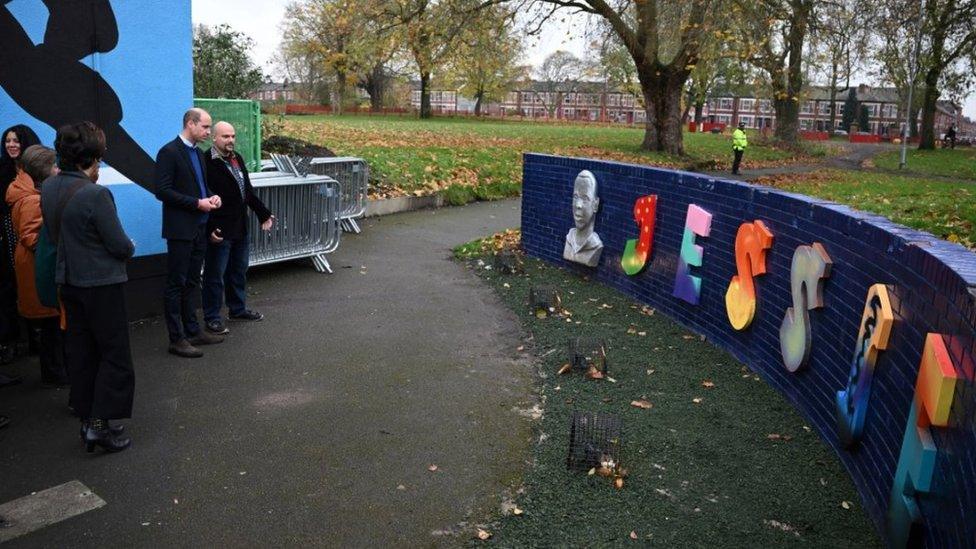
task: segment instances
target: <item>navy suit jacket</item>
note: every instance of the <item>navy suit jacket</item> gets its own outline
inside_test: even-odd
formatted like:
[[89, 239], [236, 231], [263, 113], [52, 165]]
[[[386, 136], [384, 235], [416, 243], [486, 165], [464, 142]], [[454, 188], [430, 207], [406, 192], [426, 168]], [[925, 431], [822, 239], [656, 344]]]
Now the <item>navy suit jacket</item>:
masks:
[[[191, 240], [195, 237], [205, 214], [197, 208], [200, 197], [200, 189], [190, 160], [189, 151], [179, 136], [162, 147], [157, 154], [154, 173], [155, 195], [162, 203], [162, 235], [164, 239]], [[207, 178], [207, 164], [203, 152], [194, 147], [194, 152], [199, 159], [208, 196], [214, 195], [206, 184]]]

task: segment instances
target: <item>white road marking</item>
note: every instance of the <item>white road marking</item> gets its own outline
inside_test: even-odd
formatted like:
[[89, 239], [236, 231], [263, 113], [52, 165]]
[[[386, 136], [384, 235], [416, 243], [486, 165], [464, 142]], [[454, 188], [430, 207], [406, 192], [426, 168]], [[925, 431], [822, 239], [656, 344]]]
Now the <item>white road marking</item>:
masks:
[[5, 542], [67, 519], [104, 506], [107, 503], [79, 481], [74, 480], [0, 505], [0, 516], [4, 520], [3, 527], [0, 527], [0, 543]]

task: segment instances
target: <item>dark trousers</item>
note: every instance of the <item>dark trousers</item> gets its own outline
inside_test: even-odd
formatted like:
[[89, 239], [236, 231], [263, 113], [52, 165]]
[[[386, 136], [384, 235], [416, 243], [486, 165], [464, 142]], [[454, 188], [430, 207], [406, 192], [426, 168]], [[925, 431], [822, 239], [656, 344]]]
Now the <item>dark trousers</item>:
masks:
[[734, 159], [732, 169], [732, 174], [739, 174], [739, 169], [743, 155], [744, 151], [742, 150], [734, 150]]
[[64, 354], [64, 341], [61, 330], [59, 317], [42, 318], [29, 320], [32, 329], [37, 330], [39, 336], [38, 351], [42, 383], [59, 383], [64, 381], [66, 377], [66, 370]]
[[204, 269], [202, 297], [205, 322], [219, 321], [223, 299], [225, 299], [230, 315], [241, 315], [246, 309], [246, 273], [249, 262], [249, 244], [247, 234], [237, 239], [226, 239], [218, 244], [208, 242]]
[[0, 345], [15, 345], [19, 335], [20, 319], [17, 309], [17, 293], [14, 266], [11, 258], [12, 254], [11, 249], [16, 243], [11, 241], [12, 231], [8, 232], [4, 222], [9, 222], [9, 215], [0, 211]]
[[207, 244], [206, 224], [199, 224], [195, 237], [191, 240], [167, 240], [167, 278], [164, 299], [165, 317], [171, 343], [195, 336], [201, 331], [195, 312], [197, 301], [195, 294], [200, 286], [200, 276]]
[[131, 417], [134, 391], [134, 376], [129, 339], [123, 284], [83, 288], [65, 285], [61, 287], [61, 299], [66, 311], [65, 353], [68, 373], [71, 383], [70, 403], [80, 418], [91, 418], [111, 420]]

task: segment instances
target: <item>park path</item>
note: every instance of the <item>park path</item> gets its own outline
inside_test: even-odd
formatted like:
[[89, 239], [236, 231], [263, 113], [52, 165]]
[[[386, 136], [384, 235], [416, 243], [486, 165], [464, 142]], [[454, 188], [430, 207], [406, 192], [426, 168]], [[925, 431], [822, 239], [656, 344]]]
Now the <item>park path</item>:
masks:
[[347, 236], [331, 259], [336, 274], [323, 276], [302, 262], [252, 270], [250, 306], [266, 314], [265, 322], [230, 326], [233, 331], [224, 344], [207, 349], [203, 360], [181, 360], [165, 354], [165, 327], [156, 319], [132, 327], [137, 377], [136, 408], [128, 427], [135, 444], [120, 455], [85, 454], [77, 437], [77, 422], [66, 415], [66, 390], [41, 389], [33, 360], [21, 360], [12, 370], [26, 375], [23, 386], [0, 389], [0, 410], [15, 422], [0, 433], [0, 503], [77, 479], [106, 501], [106, 506], [13, 540], [10, 547], [309, 546], [354, 547], [457, 545], [473, 533], [472, 526], [499, 506], [500, 496], [530, 459], [531, 424], [517, 411], [532, 407], [532, 368], [516, 351], [520, 335], [517, 320], [478, 279], [450, 258], [452, 246], [519, 224], [519, 203], [512, 200], [366, 219], [362, 235]]
[[714, 176], [732, 179], [751, 181], [760, 177], [780, 175], [809, 173], [824, 169], [863, 170], [865, 162], [882, 152], [898, 148], [889, 144], [847, 143], [840, 145], [844, 148], [841, 154], [829, 156], [822, 161], [814, 164], [803, 164], [771, 167], [767, 168], [748, 168], [748, 150], [739, 175], [733, 175], [726, 171], [713, 171], [701, 172]]

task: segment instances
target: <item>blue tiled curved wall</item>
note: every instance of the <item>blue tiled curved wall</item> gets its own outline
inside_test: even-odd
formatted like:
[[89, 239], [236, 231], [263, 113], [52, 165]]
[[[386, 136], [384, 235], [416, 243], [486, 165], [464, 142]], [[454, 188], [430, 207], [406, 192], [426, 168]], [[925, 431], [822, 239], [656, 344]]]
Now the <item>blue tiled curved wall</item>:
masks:
[[[529, 154], [524, 156], [522, 243], [528, 254], [577, 272], [595, 274], [596, 279], [647, 303], [722, 347], [756, 371], [791, 402], [837, 453], [853, 480], [870, 515], [882, 535], [887, 537], [886, 517], [927, 333], [943, 333], [958, 378], [947, 427], [930, 429], [938, 452], [930, 493], [918, 497], [923, 526], [918, 531], [928, 546], [973, 546], [976, 535], [976, 426], [972, 374], [976, 320], [976, 255], [959, 246], [840, 205], [800, 195], [688, 173], [610, 162]], [[882, 351], [877, 362], [866, 427], [858, 449], [845, 450], [838, 439], [835, 415], [835, 394], [846, 387], [868, 288], [879, 283], [888, 285], [895, 319], [887, 350]], [[831, 276], [823, 284], [824, 308], [810, 310], [813, 343], [808, 368], [791, 374], [783, 365], [778, 333], [787, 307], [792, 307], [790, 269], [795, 248], [820, 241], [833, 261]], [[755, 278], [759, 303], [752, 326], [743, 331], [734, 331], [726, 315], [725, 292], [735, 271], [735, 237], [741, 223], [762, 220], [775, 237], [766, 259], [767, 274]], [[596, 175], [601, 203], [595, 227], [605, 246], [599, 265], [593, 270], [561, 259], [565, 236], [572, 225], [571, 202], [574, 178], [584, 168]], [[695, 270], [702, 280], [699, 306], [672, 296], [681, 240], [689, 204], [696, 204], [713, 215], [710, 236], [696, 240], [704, 249], [703, 266]], [[653, 251], [646, 269], [633, 277], [625, 274], [619, 263], [627, 240], [638, 237], [632, 209], [637, 198], [651, 194], [658, 195]]]

